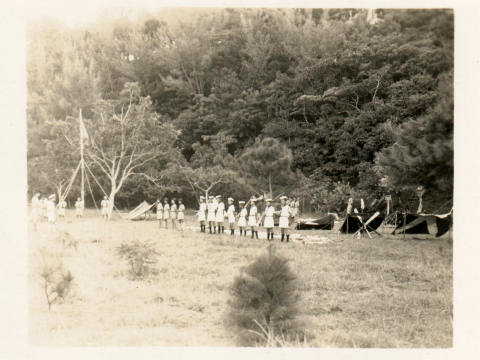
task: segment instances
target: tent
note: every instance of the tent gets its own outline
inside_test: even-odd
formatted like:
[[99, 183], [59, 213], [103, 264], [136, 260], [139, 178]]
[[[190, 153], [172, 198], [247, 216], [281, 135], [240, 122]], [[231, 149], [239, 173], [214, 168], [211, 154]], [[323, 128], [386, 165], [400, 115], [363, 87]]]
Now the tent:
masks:
[[420, 214], [406, 213], [406, 219], [403, 213], [399, 219], [399, 224], [392, 234], [394, 235], [403, 233], [410, 234], [428, 234], [435, 235], [435, 237], [439, 237], [448, 232], [453, 222], [453, 218], [452, 213], [442, 215], [428, 214]]
[[133, 210], [126, 216], [125, 215], [125, 219], [135, 220], [139, 220], [143, 217], [145, 220], [146, 218], [146, 212], [150, 210], [151, 208], [155, 206], [155, 203], [150, 205], [148, 202], [144, 201], [142, 203]]
[[361, 213], [349, 214], [344, 221], [340, 229], [340, 233], [345, 234], [354, 234], [358, 231], [365, 228], [363, 227], [368, 223], [368, 230], [376, 231], [382, 223], [384, 219], [382, 215], [378, 212], [376, 213]]
[[334, 215], [330, 214], [323, 217], [315, 219], [311, 218], [307, 219], [297, 219], [297, 225], [296, 229], [301, 230], [332, 230], [334, 226], [335, 219]]

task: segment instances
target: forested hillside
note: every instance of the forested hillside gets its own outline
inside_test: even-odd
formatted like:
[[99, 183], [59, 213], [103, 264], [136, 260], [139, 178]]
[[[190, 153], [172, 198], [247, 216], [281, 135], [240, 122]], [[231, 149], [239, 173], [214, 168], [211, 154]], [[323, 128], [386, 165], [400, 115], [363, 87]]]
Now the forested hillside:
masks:
[[[168, 9], [155, 14], [140, 14], [135, 20], [104, 13], [92, 24], [73, 28], [52, 19], [32, 20], [28, 25], [27, 83], [28, 159], [29, 191], [56, 191], [59, 180], [67, 180], [78, 162], [78, 148], [64, 146], [67, 136], [62, 136], [61, 127], [72, 125], [81, 107], [86, 124], [100, 120], [99, 104], [119, 104], [126, 83], [139, 83], [138, 100], [147, 110], [157, 112], [158, 121], [178, 130], [174, 147], [167, 157], [146, 166], [142, 171], [150, 176], [131, 176], [115, 199], [123, 205], [181, 191], [185, 197], [193, 197], [195, 179], [208, 177], [207, 171], [224, 174], [217, 191], [227, 194], [244, 196], [253, 183], [249, 180], [261, 173], [251, 171], [244, 160], [264, 138], [276, 138], [275, 146], [286, 157], [281, 166], [291, 167], [284, 176], [273, 178], [273, 191], [284, 189], [308, 198], [317, 209], [328, 210], [343, 206], [336, 197], [350, 193], [372, 198], [381, 193], [424, 185], [432, 203], [441, 203], [453, 196], [453, 70], [454, 26], [452, 10], [403, 10], [377, 9], [378, 22], [367, 22], [367, 9]], [[100, 182], [107, 181], [95, 163], [91, 165]], [[103, 195], [95, 183], [92, 191], [98, 196]], [[78, 194], [78, 185], [74, 185], [72, 195]]]

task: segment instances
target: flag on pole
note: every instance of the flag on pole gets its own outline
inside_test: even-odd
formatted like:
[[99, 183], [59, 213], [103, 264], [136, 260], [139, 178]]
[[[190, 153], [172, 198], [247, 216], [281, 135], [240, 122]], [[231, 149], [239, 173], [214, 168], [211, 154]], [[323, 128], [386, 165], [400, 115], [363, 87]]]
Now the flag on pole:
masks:
[[82, 119], [80, 117], [80, 121], [81, 135], [85, 145], [90, 145], [88, 144], [93, 143], [93, 138], [91, 142], [91, 140], [88, 132]]

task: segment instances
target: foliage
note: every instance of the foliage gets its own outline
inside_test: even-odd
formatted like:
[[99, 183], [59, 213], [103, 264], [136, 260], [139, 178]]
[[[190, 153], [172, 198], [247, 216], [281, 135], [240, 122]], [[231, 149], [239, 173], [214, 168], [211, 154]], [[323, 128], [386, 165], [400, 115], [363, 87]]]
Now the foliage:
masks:
[[36, 272], [43, 280], [42, 286], [45, 294], [49, 310], [51, 309], [52, 304], [57, 302], [66, 298], [70, 292], [74, 283], [73, 282], [74, 278], [70, 271], [65, 269], [59, 255], [51, 252], [44, 248], [41, 248], [38, 252], [40, 262]]
[[[172, 126], [179, 133], [166, 145], [176, 153], [175, 158], [194, 169], [205, 166], [233, 167], [222, 162], [231, 156], [237, 159], [260, 139], [266, 137], [281, 141], [291, 152], [291, 170], [308, 178], [318, 169], [330, 181], [347, 183], [356, 190], [371, 193], [380, 190], [378, 185], [386, 173], [377, 173], [374, 169], [376, 156], [394, 162], [387, 172], [391, 173], [399, 162], [392, 157], [403, 131], [416, 131], [423, 123], [433, 131], [426, 144], [413, 136], [409, 141], [421, 144], [424, 159], [417, 164], [429, 170], [415, 173], [419, 184], [448, 191], [452, 188], [450, 163], [445, 174], [437, 168], [451, 153], [448, 137], [429, 125], [434, 123], [435, 111], [429, 110], [441, 100], [448, 109], [447, 99], [453, 92], [444, 90], [439, 81], [453, 70], [454, 31], [453, 11], [449, 9], [377, 9], [378, 24], [369, 24], [366, 9], [169, 9], [156, 14], [144, 15], [131, 20], [104, 13], [95, 23], [71, 28], [53, 21], [32, 21], [28, 23], [27, 102], [29, 191], [53, 189], [40, 175], [46, 169], [71, 169], [67, 161], [46, 166], [49, 157], [44, 139], [55, 138], [47, 124], [76, 116], [81, 107], [93, 135], [100, 129], [99, 112], [107, 123], [113, 122], [110, 109], [119, 114], [128, 107], [128, 91], [135, 93], [133, 104], [141, 111], [132, 114], [136, 121], [144, 115], [164, 127]], [[164, 159], [156, 159], [141, 168], [143, 175], [126, 178], [117, 199], [124, 203], [129, 197], [139, 199], [169, 192], [165, 184], [177, 181], [163, 176], [166, 166]], [[103, 185], [112, 181], [97, 163], [92, 169]], [[156, 144], [158, 132], [154, 131], [141, 138], [146, 147]], [[212, 152], [216, 140], [228, 142], [221, 155]], [[148, 180], [161, 178], [160, 188]], [[118, 134], [100, 131], [105, 137]], [[103, 195], [97, 188], [96, 195]], [[426, 156], [431, 151], [431, 160]]]
[[289, 266], [286, 258], [275, 254], [275, 247], [270, 244], [267, 254], [262, 255], [253, 262], [236, 277], [232, 286], [232, 300], [230, 304], [229, 321], [236, 331], [240, 331], [239, 336], [240, 342], [247, 345], [252, 342], [259, 341], [265, 336], [261, 333], [267, 329], [271, 333], [291, 335], [296, 331], [295, 317], [297, 313], [296, 303], [297, 301], [295, 276]]
[[282, 144], [279, 140], [271, 138], [265, 138], [261, 140], [257, 138], [254, 145], [246, 149], [239, 159], [242, 173], [254, 183], [260, 184], [262, 192], [266, 193], [268, 188], [270, 196], [274, 196], [273, 191], [273, 186], [279, 184], [285, 184], [292, 180], [293, 176], [290, 168], [292, 161], [292, 156], [291, 152], [286, 145]]
[[148, 241], [141, 242], [137, 240], [129, 244], [123, 242], [120, 246], [116, 247], [116, 254], [121, 258], [126, 259], [131, 268], [130, 271], [131, 276], [135, 279], [146, 277], [154, 271], [154, 266], [156, 262], [156, 257], [160, 254], [155, 250], [155, 245]]
[[451, 75], [443, 78], [439, 88], [440, 98], [436, 105], [425, 115], [415, 120], [411, 120], [405, 123], [397, 129], [392, 129], [393, 135], [396, 141], [391, 147], [384, 149], [378, 154], [377, 161], [382, 168], [383, 173], [395, 184], [422, 185], [429, 189], [445, 192], [449, 195], [453, 195], [453, 172], [454, 168], [453, 157], [453, 80]]

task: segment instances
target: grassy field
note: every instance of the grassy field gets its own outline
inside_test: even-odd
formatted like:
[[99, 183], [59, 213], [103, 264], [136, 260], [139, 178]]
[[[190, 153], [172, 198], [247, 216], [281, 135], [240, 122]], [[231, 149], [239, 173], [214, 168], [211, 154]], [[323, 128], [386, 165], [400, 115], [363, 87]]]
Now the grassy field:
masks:
[[[83, 227], [72, 211], [67, 211], [67, 217], [57, 223], [57, 234], [46, 234], [47, 223], [40, 223], [37, 233], [29, 223], [29, 344], [33, 346], [237, 346], [235, 335], [225, 327], [225, 315], [228, 308], [229, 287], [240, 270], [265, 251], [267, 244], [265, 240], [256, 241], [248, 237], [202, 234], [192, 230], [178, 231], [159, 229], [156, 221], [124, 221], [117, 219], [108, 222], [101, 221], [95, 211], [87, 211]], [[276, 239], [278, 253], [290, 259], [300, 285], [299, 309], [308, 337], [282, 346], [333, 347], [393, 347], [410, 348], [451, 347], [453, 334], [453, 294], [452, 249], [447, 242], [448, 236], [433, 240], [386, 236], [382, 238], [362, 239], [336, 235], [336, 231], [309, 231], [304, 233], [326, 236], [336, 241], [324, 244], [281, 243]], [[49, 312], [38, 271], [38, 250], [43, 247], [58, 255], [75, 277], [73, 292], [64, 302], [53, 304]], [[154, 241], [160, 254], [156, 266], [158, 272], [143, 280], [131, 280], [128, 275], [128, 264], [114, 253], [117, 245], [138, 239]], [[62, 246], [61, 235], [65, 231], [78, 242], [77, 249]], [[196, 225], [195, 216], [187, 216], [187, 226]]]

